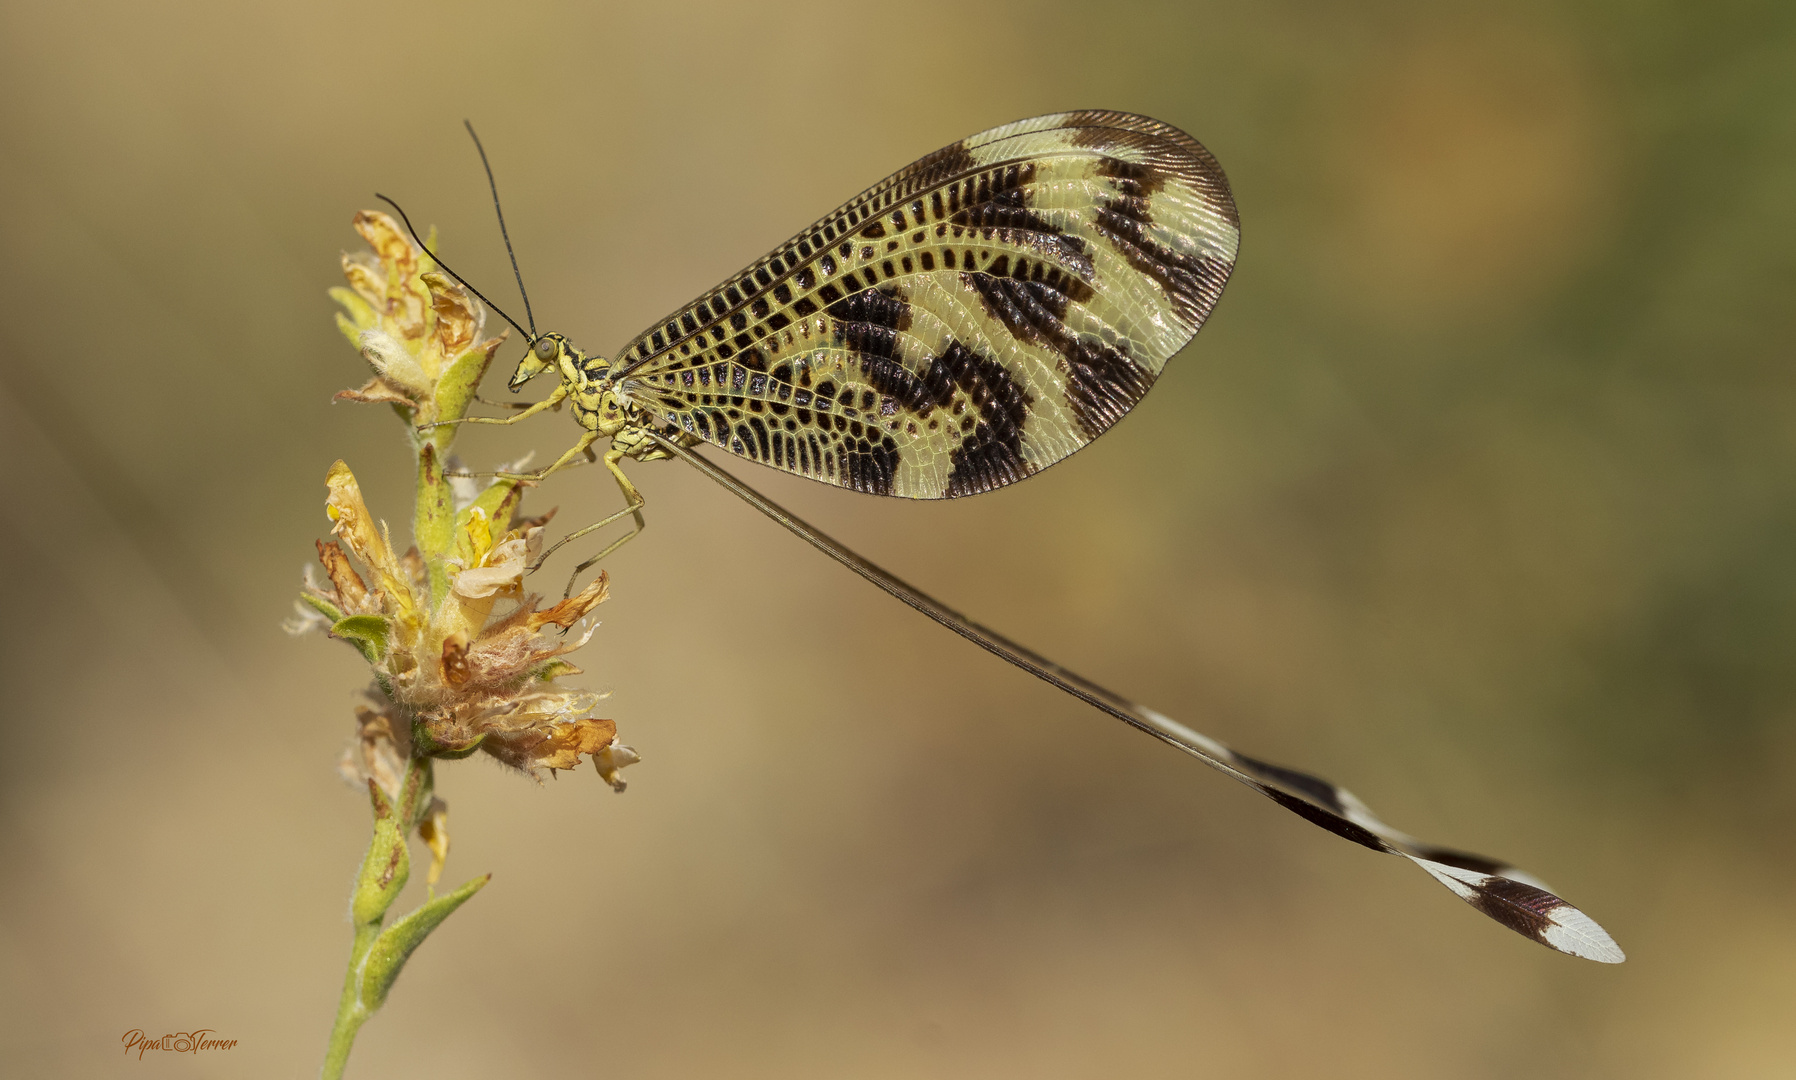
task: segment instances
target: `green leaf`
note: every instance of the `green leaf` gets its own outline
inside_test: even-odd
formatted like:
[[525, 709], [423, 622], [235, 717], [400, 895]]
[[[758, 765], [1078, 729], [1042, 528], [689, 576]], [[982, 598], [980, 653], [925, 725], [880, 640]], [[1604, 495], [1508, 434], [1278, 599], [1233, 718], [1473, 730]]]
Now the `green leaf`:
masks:
[[378, 936], [368, 954], [361, 973], [361, 1001], [370, 1012], [380, 1007], [409, 957], [431, 932], [462, 904], [490, 881], [491, 873], [472, 880], [455, 890], [428, 901], [402, 918]]
[[[370, 663], [378, 663], [384, 656], [390, 631], [390, 623], [385, 616], [364, 614], [339, 618], [332, 624], [331, 635], [349, 640], [358, 647]], [[320, 607], [327, 616], [333, 613]]]
[[328, 294], [348, 311], [347, 317], [339, 313], [339, 326], [359, 350], [359, 331], [370, 329], [377, 325], [378, 317], [371, 305], [359, 294], [349, 288], [338, 286], [329, 289]]
[[547, 682], [564, 675], [581, 673], [582, 669], [571, 663], [561, 659], [555, 658], [542, 663], [530, 671], [530, 677], [536, 680]]
[[299, 599], [318, 611], [334, 623], [341, 621], [344, 617], [342, 611], [325, 599], [310, 592], [302, 592]]
[[359, 349], [360, 337], [362, 330], [358, 327], [346, 316], [339, 311], [336, 315], [336, 323], [339, 329], [351, 343]]
[[[437, 422], [455, 420], [464, 416], [473, 400], [474, 394], [496, 351], [497, 341], [493, 341], [491, 347], [476, 347], [468, 350], [457, 357], [446, 367], [437, 383], [434, 394]], [[437, 431], [452, 432], [453, 428], [437, 429]]]

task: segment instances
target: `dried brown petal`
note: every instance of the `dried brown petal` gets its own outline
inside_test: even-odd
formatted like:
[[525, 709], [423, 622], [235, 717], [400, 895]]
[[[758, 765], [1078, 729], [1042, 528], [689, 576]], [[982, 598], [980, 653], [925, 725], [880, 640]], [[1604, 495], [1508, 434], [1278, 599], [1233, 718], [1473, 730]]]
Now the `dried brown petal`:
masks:
[[[552, 507], [543, 514], [531, 517], [519, 518], [513, 522], [512, 527], [513, 531], [526, 532], [532, 529], [539, 529], [545, 527], [555, 516], [558, 512], [558, 507]], [[519, 484], [520, 498], [523, 485]]]
[[378, 613], [381, 609], [378, 599], [372, 599], [364, 581], [354, 569], [346, 553], [335, 543], [328, 544], [320, 540], [315, 542], [320, 561], [333, 585], [339, 605], [346, 613], [369, 614]]
[[432, 308], [436, 316], [435, 337], [446, 357], [455, 357], [471, 346], [477, 338], [482, 326], [483, 314], [460, 284], [444, 274], [435, 271], [422, 274], [422, 280], [429, 289]]
[[610, 719], [583, 719], [570, 721], [555, 721], [546, 725], [519, 732], [499, 734], [490, 737], [481, 747], [499, 759], [527, 771], [539, 768], [572, 769], [579, 765], [581, 756], [597, 753], [616, 739], [616, 724]]
[[418, 249], [393, 218], [381, 211], [365, 210], [357, 213], [352, 225], [386, 266], [400, 268], [401, 272], [416, 270]]
[[350, 285], [370, 306], [376, 312], [384, 312], [388, 306], [386, 274], [375, 257], [369, 252], [343, 253], [341, 260], [343, 272]]
[[489, 630], [482, 633], [470, 652], [468, 662], [472, 679], [483, 686], [502, 686], [516, 682], [544, 659], [555, 655], [562, 646], [555, 644], [543, 644], [537, 635], [521, 625], [514, 624], [496, 633]]
[[340, 770], [351, 783], [375, 782], [391, 799], [397, 800], [404, 773], [406, 756], [409, 752], [409, 731], [403, 740], [395, 736], [395, 729], [404, 726], [395, 724], [385, 712], [365, 706], [357, 706], [358, 733], [356, 741], [346, 754]]
[[411, 591], [386, 536], [370, 519], [357, 482], [345, 463], [340, 460], [334, 463], [327, 475], [327, 512], [334, 522], [333, 533], [343, 540], [362, 563], [374, 571], [380, 589], [397, 612], [409, 613], [414, 607]]
[[415, 410], [419, 404], [401, 388], [376, 376], [372, 378], [360, 388], [340, 391], [333, 396], [333, 400], [350, 401], [365, 403], [384, 403], [401, 405]]
[[608, 576], [602, 571], [581, 593], [560, 602], [546, 610], [529, 615], [527, 621], [528, 628], [534, 632], [549, 624], [570, 627], [607, 598]]
[[423, 338], [427, 328], [425, 298], [414, 284], [423, 254], [390, 216], [378, 211], [361, 211], [354, 218], [354, 226], [374, 251], [385, 273], [376, 297], [369, 298], [398, 332], [411, 339]]

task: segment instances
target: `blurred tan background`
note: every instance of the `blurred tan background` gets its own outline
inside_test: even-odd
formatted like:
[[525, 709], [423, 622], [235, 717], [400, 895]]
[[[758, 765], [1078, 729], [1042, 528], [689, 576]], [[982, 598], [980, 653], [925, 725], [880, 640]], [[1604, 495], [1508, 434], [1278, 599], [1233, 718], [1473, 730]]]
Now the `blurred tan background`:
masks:
[[[1011, 119], [1080, 106], [1142, 111], [1194, 132], [1229, 170], [1245, 224], [1241, 263], [1211, 324], [1109, 438], [1027, 485], [954, 505], [890, 505], [763, 472], [750, 479], [895, 571], [1080, 671], [1253, 753], [1340, 780], [1406, 831], [1518, 861], [1606, 924], [1631, 956], [1620, 969], [1555, 956], [1476, 915], [1408, 865], [1350, 846], [952, 638], [670, 462], [637, 467], [651, 530], [616, 558], [603, 630], [580, 659], [643, 761], [619, 797], [586, 771], [540, 787], [478, 759], [440, 769], [455, 841], [447, 879], [496, 876], [415, 958], [351, 1059], [351, 1076], [887, 1077], [1771, 1077], [1796, 1075], [1796, 911], [1792, 911], [1796, 682], [1796, 7], [1786, 4], [1336, 4], [152, 5], [0, 5], [0, 292], [8, 306], [0, 398], [6, 498], [0, 857], [0, 1073], [39, 1076], [309, 1077], [318, 1068], [349, 945], [345, 897], [368, 832], [367, 803], [335, 775], [362, 669], [343, 645], [279, 631], [323, 518], [325, 467], [344, 456], [395, 526], [407, 517], [407, 455], [391, 414], [329, 400], [365, 375], [324, 294], [376, 188], [442, 229], [448, 257], [504, 304], [515, 296], [463, 116], [487, 139], [540, 320], [604, 351], [876, 179], [950, 140]], [[121, 1033], [212, 1027], [239, 1047], [199, 1057], [122, 1057]], [[460, 441], [480, 466], [574, 438], [565, 415]], [[569, 525], [598, 516], [616, 496], [589, 471], [546, 489]]]

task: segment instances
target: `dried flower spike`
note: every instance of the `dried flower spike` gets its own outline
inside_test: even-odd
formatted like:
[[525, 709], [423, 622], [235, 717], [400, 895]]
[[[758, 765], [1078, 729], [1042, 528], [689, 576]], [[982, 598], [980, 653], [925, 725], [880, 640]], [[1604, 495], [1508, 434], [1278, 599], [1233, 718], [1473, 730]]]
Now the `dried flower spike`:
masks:
[[[603, 695], [563, 684], [581, 670], [564, 657], [589, 642], [596, 625], [570, 636], [607, 596], [603, 573], [579, 593], [544, 609], [522, 580], [541, 550], [543, 527], [551, 515], [527, 519], [520, 510], [525, 480], [504, 474], [484, 487], [451, 472], [448, 449], [473, 395], [504, 335], [484, 337], [485, 311], [383, 212], [363, 211], [354, 222], [370, 249], [342, 257], [349, 287], [330, 290], [344, 308], [337, 323], [373, 370], [370, 380], [336, 399], [392, 405], [404, 422], [415, 458], [417, 482], [410, 549], [398, 551], [386, 523], [370, 514], [356, 478], [342, 460], [327, 473], [326, 509], [334, 539], [316, 543], [323, 579], [308, 568], [292, 632], [320, 630], [353, 646], [368, 663], [374, 685], [357, 713], [358, 733], [339, 764], [344, 776], [369, 793], [375, 816], [374, 835], [351, 901], [355, 940], [323, 1075], [340, 1076], [358, 1028], [381, 1005], [410, 953], [449, 915], [486, 883], [484, 876], [442, 895], [434, 894], [449, 848], [446, 805], [434, 792], [434, 761], [483, 753], [537, 778], [590, 761], [608, 785], [623, 791], [622, 769], [640, 758], [618, 740], [614, 721], [591, 716]], [[383, 930], [382, 922], [409, 876], [408, 839], [414, 830], [431, 852], [430, 899]]]

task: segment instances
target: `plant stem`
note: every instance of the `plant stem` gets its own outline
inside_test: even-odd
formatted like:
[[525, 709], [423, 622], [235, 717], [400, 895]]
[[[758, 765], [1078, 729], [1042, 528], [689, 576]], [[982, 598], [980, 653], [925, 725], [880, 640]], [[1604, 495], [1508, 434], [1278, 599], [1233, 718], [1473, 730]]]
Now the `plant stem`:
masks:
[[372, 994], [366, 975], [367, 962], [379, 939], [385, 914], [409, 877], [409, 861], [406, 845], [414, 805], [430, 769], [413, 760], [408, 765], [397, 807], [371, 779], [368, 784], [374, 819], [370, 843], [361, 865], [350, 907], [354, 937], [343, 991], [321, 1074], [324, 1080], [340, 1079], [357, 1031], [384, 1000], [384, 986]]
[[322, 1080], [340, 1080], [353, 1043], [359, 1029], [371, 1014], [360, 999], [361, 969], [379, 932], [379, 926], [357, 926], [344, 988], [330, 1038], [321, 1074]]
[[443, 468], [443, 455], [438, 444], [448, 442], [447, 435], [421, 442], [417, 457], [418, 475], [413, 530], [414, 538], [427, 570], [429, 585], [429, 601], [433, 609], [450, 590], [449, 568], [443, 560], [453, 542], [456, 512], [453, 492]]
[[345, 983], [321, 1074], [324, 1080], [340, 1080], [359, 1027], [381, 1007], [409, 956], [451, 914], [490, 880], [490, 874], [476, 878], [445, 894], [428, 898], [424, 903], [383, 930], [384, 917], [406, 884], [409, 874], [408, 837], [430, 805], [434, 774], [430, 758], [409, 761], [397, 800], [390, 799], [372, 779], [368, 786], [374, 815], [373, 836], [361, 866], [350, 906], [354, 937]]

